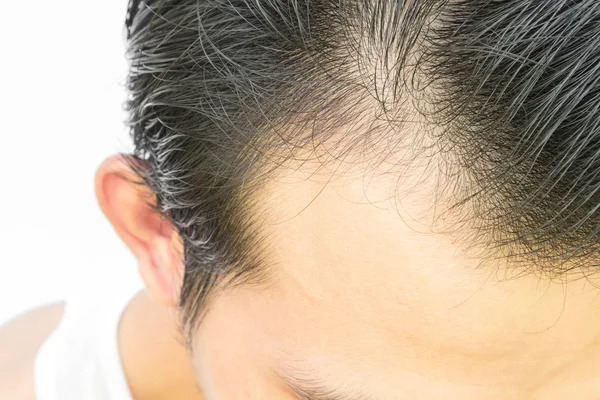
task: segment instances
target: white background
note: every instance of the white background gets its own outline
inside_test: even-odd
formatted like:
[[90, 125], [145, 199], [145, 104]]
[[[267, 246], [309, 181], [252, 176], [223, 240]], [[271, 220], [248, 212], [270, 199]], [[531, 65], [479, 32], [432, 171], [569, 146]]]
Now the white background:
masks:
[[122, 109], [127, 64], [124, 55], [123, 26], [128, 0], [91, 1], [73, 0], [49, 1], [45, 0], [3, 1], [0, 28], [0, 259], [0, 325], [16, 314], [41, 304], [61, 299], [71, 290], [100, 289], [109, 297], [111, 290], [138, 279], [135, 261], [104, 218], [95, 200], [93, 180], [95, 169], [109, 154], [131, 150], [124, 125], [125, 115]]

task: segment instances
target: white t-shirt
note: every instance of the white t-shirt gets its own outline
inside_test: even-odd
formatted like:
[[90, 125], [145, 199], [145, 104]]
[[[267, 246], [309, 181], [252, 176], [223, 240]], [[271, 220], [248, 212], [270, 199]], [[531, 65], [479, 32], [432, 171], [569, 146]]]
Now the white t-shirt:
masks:
[[34, 372], [35, 391], [37, 400], [132, 400], [119, 355], [117, 340], [118, 326], [123, 311], [142, 286], [137, 286], [111, 291], [109, 295], [100, 296], [92, 291], [85, 294], [67, 298], [65, 310], [61, 321], [55, 331], [50, 335], [42, 346], [36, 358]]

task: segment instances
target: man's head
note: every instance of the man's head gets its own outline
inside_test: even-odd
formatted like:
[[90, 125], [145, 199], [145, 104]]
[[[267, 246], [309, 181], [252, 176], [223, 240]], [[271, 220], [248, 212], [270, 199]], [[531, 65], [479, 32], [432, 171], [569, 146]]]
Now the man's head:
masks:
[[[180, 310], [186, 336], [195, 357], [199, 380], [214, 399], [293, 397], [312, 399], [343, 398], [314, 394], [336, 386], [351, 399], [410, 397], [418, 387], [464, 396], [465, 383], [532, 390], [563, 364], [568, 355], [588, 347], [600, 329], [594, 320], [598, 294], [574, 278], [591, 275], [597, 270], [599, 237], [600, 108], [600, 7], [596, 1], [386, 0], [304, 0], [174, 1], [158, 0], [140, 4], [131, 14], [128, 47], [131, 62], [127, 107], [136, 154], [110, 160], [99, 171], [97, 182], [100, 203], [122, 238], [139, 258], [141, 274], [154, 297]], [[534, 362], [558, 343], [557, 357], [540, 366]]]

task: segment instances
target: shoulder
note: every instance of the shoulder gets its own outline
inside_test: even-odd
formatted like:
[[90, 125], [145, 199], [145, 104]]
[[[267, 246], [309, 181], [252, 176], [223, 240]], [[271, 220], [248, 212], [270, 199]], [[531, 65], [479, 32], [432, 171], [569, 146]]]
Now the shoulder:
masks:
[[41, 346], [58, 325], [64, 313], [64, 303], [55, 303], [24, 313], [0, 328], [0, 398], [8, 398], [18, 400], [26, 400], [35, 399], [34, 390], [34, 367], [36, 356]]

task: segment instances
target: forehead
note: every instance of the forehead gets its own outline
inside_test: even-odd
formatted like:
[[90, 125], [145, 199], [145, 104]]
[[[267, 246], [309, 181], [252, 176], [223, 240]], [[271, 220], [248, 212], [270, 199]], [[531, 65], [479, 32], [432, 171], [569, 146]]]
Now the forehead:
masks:
[[[463, 256], [449, 236], [431, 233], [425, 223], [432, 203], [426, 199], [432, 184], [421, 179], [418, 188], [398, 201], [393, 195], [398, 179], [393, 174], [366, 175], [349, 172], [338, 176], [328, 173], [307, 175], [300, 168], [272, 180], [262, 193], [260, 214], [263, 221], [263, 232], [268, 242], [268, 260], [274, 271], [270, 285], [264, 288], [242, 287], [225, 292], [216, 300], [198, 332], [200, 374], [205, 377], [218, 364], [229, 377], [232, 365], [239, 365], [248, 376], [244, 381], [256, 383], [290, 368], [297, 376], [329, 382], [334, 387], [345, 387], [349, 393], [370, 393], [375, 398], [389, 398], [400, 381], [405, 387], [427, 385], [422, 376], [435, 380], [462, 379], [467, 371], [470, 382], [488, 383], [489, 377], [497, 375], [507, 364], [488, 363], [494, 367], [483, 368], [477, 363], [482, 360], [492, 360], [500, 354], [506, 359], [536, 352], [548, 352], [546, 346], [562, 334], [562, 329], [584, 319], [582, 315], [593, 311], [588, 297], [578, 299], [587, 305], [576, 312], [564, 312], [559, 323], [555, 324], [564, 300], [563, 288], [540, 284], [537, 278], [525, 278], [499, 283], [491, 276], [494, 271], [477, 267], [478, 263]], [[550, 326], [557, 328], [533, 339], [525, 333], [543, 331]], [[412, 177], [406, 177], [403, 184], [416, 186]], [[248, 393], [257, 393], [270, 388], [252, 388]], [[269, 392], [266, 398], [285, 398]]]
[[[335, 347], [346, 356], [353, 354], [357, 362], [368, 353], [373, 363], [378, 359], [383, 363], [404, 355], [407, 341], [415, 343], [422, 341], [429, 335], [433, 341], [439, 340], [440, 321], [447, 321], [452, 314], [449, 309], [458, 306], [479, 291], [489, 276], [489, 271], [476, 270], [476, 264], [457, 256], [459, 250], [448, 236], [432, 234], [427, 225], [432, 181], [424, 182], [422, 177], [404, 177], [402, 182], [405, 187], [420, 185], [401, 197], [396, 197], [397, 175], [391, 174], [366, 173], [359, 169], [336, 174], [330, 171], [307, 176], [299, 169], [273, 180], [264, 192], [264, 233], [268, 240], [268, 264], [273, 266], [275, 279], [269, 291], [284, 319], [316, 328], [311, 343], [320, 342], [330, 350]], [[447, 346], [464, 346], [463, 332], [448, 329], [444, 341]], [[296, 331], [308, 335], [306, 327]], [[469, 308], [469, 304], [462, 304], [462, 309]], [[479, 306], [478, 298], [472, 301]]]

